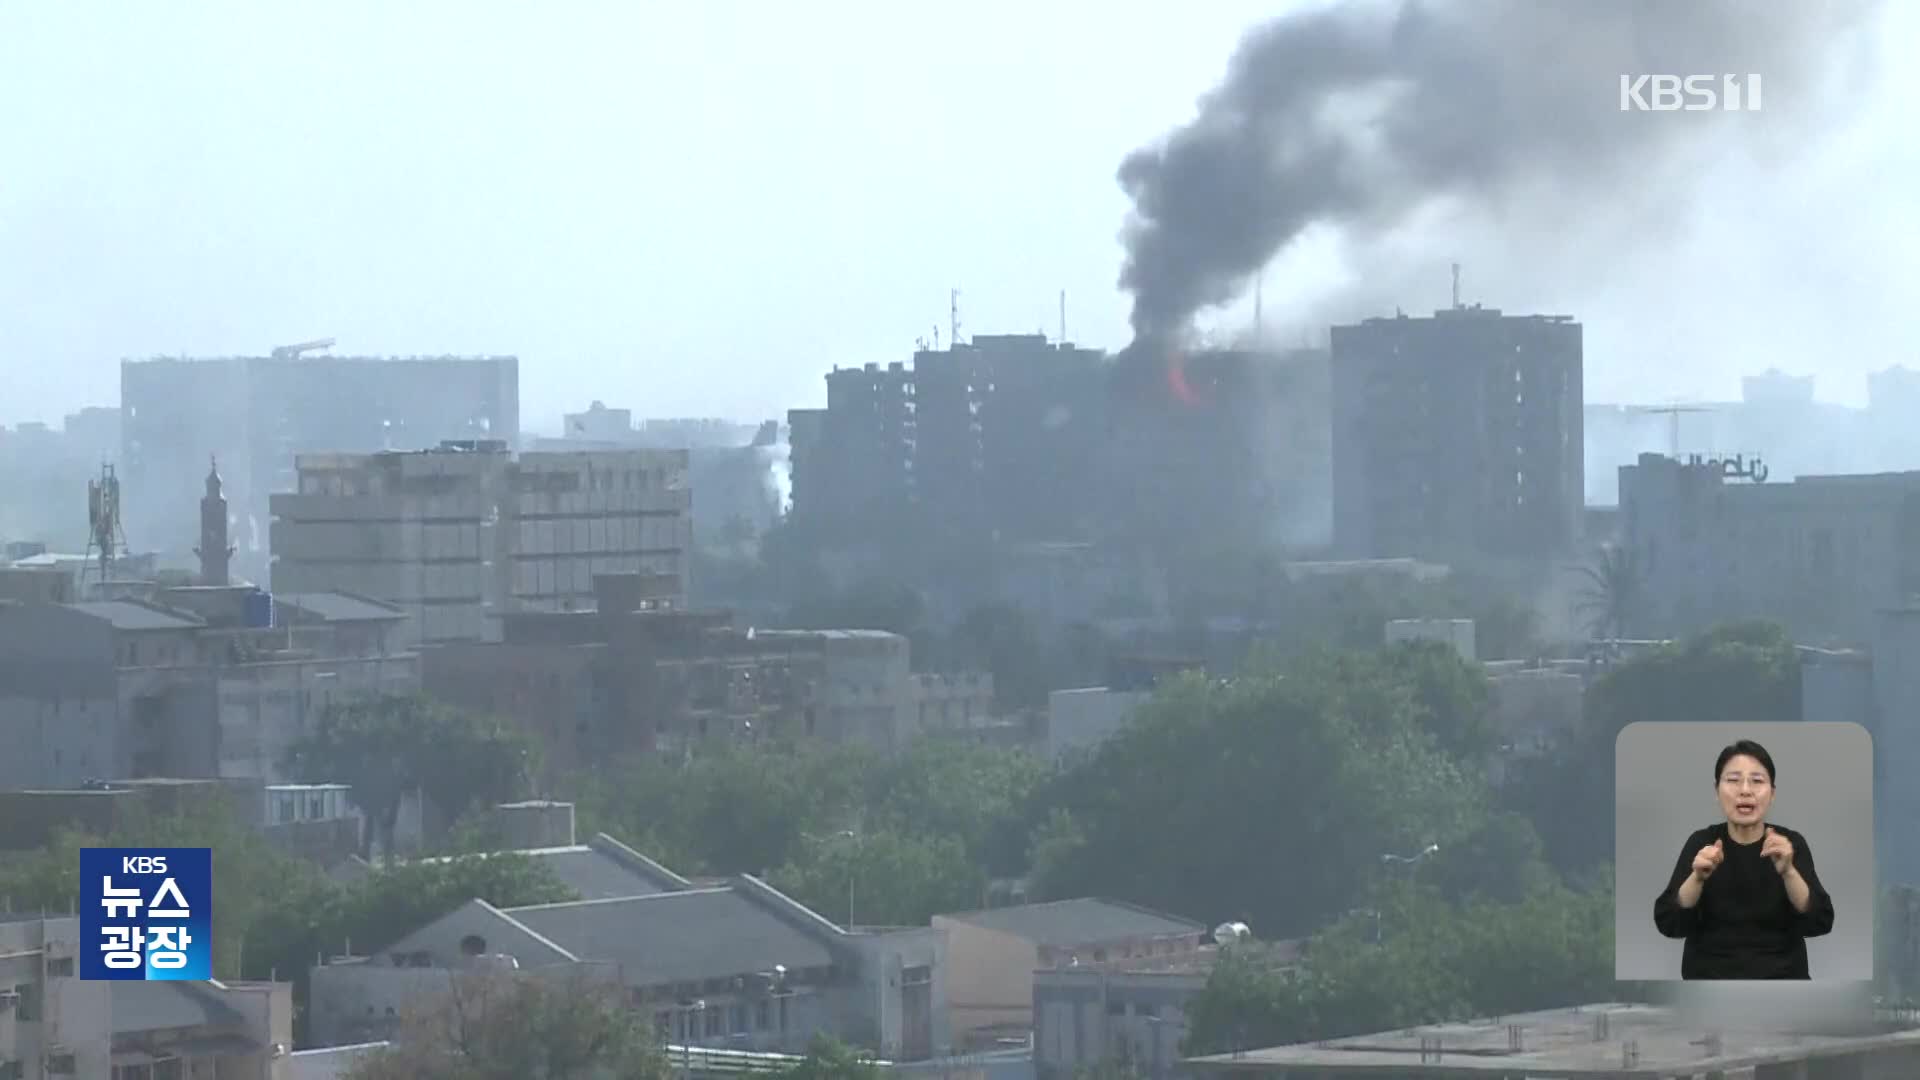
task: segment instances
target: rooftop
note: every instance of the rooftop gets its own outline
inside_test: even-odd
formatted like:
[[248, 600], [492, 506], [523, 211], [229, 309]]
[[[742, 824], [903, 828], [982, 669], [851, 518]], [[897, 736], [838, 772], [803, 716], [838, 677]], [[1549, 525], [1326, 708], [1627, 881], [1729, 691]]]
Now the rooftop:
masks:
[[977, 927], [1008, 933], [1044, 946], [1074, 947], [1121, 940], [1200, 933], [1207, 929], [1198, 923], [1116, 901], [1096, 898], [1086, 898], [1014, 906], [942, 916]]
[[231, 1009], [188, 987], [187, 983], [162, 981], [115, 981], [110, 986], [113, 1030], [115, 1034], [231, 1025], [239, 1020]]
[[197, 619], [154, 606], [131, 600], [112, 600], [108, 601], [87, 601], [66, 605], [70, 610], [108, 621], [115, 629], [129, 631], [178, 630], [197, 628], [205, 625]]
[[1200, 1070], [1272, 1072], [1283, 1069], [1308, 1069], [1373, 1076], [1530, 1077], [1545, 1080], [1602, 1077], [1630, 1080], [1704, 1074], [1889, 1047], [1920, 1047], [1920, 1029], [1871, 1034], [1835, 1036], [1717, 1032], [1681, 1020], [1670, 1009], [1649, 1005], [1599, 1004], [1469, 1022], [1440, 1024], [1347, 1038], [1189, 1059]]
[[[504, 852], [526, 857], [545, 866], [568, 888], [585, 901], [641, 897], [686, 889], [689, 883], [662, 866], [601, 833], [588, 843]], [[450, 861], [447, 857], [418, 860], [422, 862]]]
[[504, 909], [506, 915], [583, 960], [613, 961], [651, 983], [698, 981], [720, 973], [749, 974], [780, 964], [794, 971], [832, 966], [834, 958], [824, 943], [780, 919], [730, 887], [679, 891], [632, 898], [586, 901]]
[[354, 622], [398, 621], [406, 618], [406, 613], [397, 607], [351, 593], [335, 591], [329, 592], [274, 594], [274, 602], [278, 605], [293, 608], [321, 621], [331, 623]]

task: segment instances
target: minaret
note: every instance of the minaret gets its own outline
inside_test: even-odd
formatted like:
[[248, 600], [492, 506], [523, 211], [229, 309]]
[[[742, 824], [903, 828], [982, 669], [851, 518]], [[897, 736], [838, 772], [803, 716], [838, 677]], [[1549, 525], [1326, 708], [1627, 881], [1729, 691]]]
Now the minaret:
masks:
[[201, 502], [201, 522], [200, 545], [196, 550], [201, 566], [201, 584], [212, 586], [230, 585], [229, 574], [230, 558], [236, 549], [228, 543], [228, 507], [222, 491], [222, 481], [215, 462], [210, 462], [210, 470], [205, 481], [205, 494]]

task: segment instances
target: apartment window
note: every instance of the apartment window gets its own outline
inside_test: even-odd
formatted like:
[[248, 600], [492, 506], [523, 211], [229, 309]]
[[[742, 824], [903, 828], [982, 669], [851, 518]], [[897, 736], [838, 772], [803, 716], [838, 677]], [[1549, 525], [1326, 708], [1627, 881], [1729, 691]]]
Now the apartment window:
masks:
[[51, 977], [72, 977], [74, 973], [75, 962], [73, 957], [62, 957], [47, 960], [47, 975]]
[[57, 1054], [46, 1057], [46, 1072], [50, 1075], [74, 1075], [76, 1071], [75, 1057], [71, 1054]]
[[747, 1020], [747, 1010], [745, 1005], [733, 1005], [730, 1010], [730, 1033], [742, 1033], [748, 1031]]
[[[17, 1061], [0, 1062], [0, 1080], [23, 1080], [24, 1074], [24, 1063]], [[119, 1070], [116, 1069], [116, 1079]]]
[[756, 1002], [754, 1029], [761, 1031], [770, 1030], [772, 1023], [771, 1001], [765, 999]]
[[40, 987], [36, 984], [24, 984], [15, 988], [20, 995], [15, 1010], [16, 1020], [20, 1022], [36, 1022], [41, 1019], [40, 1012]]
[[707, 1037], [716, 1037], [722, 1034], [722, 1030], [725, 1018], [723, 1014], [723, 1010], [717, 1007], [709, 1007], [705, 1012], [705, 1027], [704, 1032]]

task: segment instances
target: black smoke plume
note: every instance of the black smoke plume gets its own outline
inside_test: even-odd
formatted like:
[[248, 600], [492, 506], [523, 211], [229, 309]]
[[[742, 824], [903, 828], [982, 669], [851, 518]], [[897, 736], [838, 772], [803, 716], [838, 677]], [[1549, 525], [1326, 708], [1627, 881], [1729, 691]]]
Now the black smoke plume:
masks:
[[[1250, 279], [1310, 225], [1332, 225], [1362, 249], [1437, 199], [1451, 199], [1494, 222], [1552, 200], [1558, 212], [1578, 216], [1582, 202], [1616, 201], [1703, 137], [1780, 135], [1784, 122], [1807, 118], [1833, 38], [1879, 6], [1874, 0], [1466, 0], [1388, 5], [1354, 1], [1270, 21], [1245, 36], [1221, 85], [1201, 99], [1195, 120], [1125, 159], [1117, 177], [1135, 205], [1123, 235], [1127, 256], [1120, 284], [1133, 294], [1134, 351], [1179, 341], [1201, 310], [1235, 300]], [[1620, 74], [1761, 74], [1764, 88], [1762, 112], [1641, 112], [1620, 110]], [[1671, 201], [1679, 192], [1658, 192], [1656, 201]]]

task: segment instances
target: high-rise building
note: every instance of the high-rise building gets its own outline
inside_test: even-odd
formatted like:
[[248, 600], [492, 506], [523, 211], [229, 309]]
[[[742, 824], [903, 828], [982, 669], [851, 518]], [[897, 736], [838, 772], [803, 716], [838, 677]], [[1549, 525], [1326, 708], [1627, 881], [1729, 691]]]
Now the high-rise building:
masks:
[[916, 430], [914, 374], [903, 363], [836, 369], [828, 375], [828, 406], [814, 422], [803, 415], [798, 421], [806, 431], [795, 437], [806, 444], [796, 450], [796, 485], [804, 487], [805, 495], [795, 497], [795, 522], [832, 542], [862, 542], [882, 539], [884, 535], [898, 532], [911, 521], [915, 500], [915, 452]]
[[275, 592], [349, 591], [406, 609], [423, 643], [500, 640], [499, 616], [515, 611], [593, 611], [595, 575], [638, 575], [642, 588], [635, 602], [659, 611], [684, 608], [690, 531], [687, 451], [646, 449], [512, 454], [503, 441], [444, 442], [439, 449], [404, 453], [300, 455], [297, 492], [272, 497], [272, 582]]
[[201, 476], [209, 456], [221, 461], [235, 525], [236, 573], [260, 575], [267, 565], [268, 496], [295, 489], [295, 455], [305, 453], [362, 453], [433, 445], [449, 439], [514, 439], [519, 429], [517, 358], [394, 358], [300, 356], [297, 347], [266, 357], [128, 360], [121, 365], [121, 462], [128, 540], [136, 549], [185, 554], [192, 546], [199, 529], [180, 493]]
[[994, 537], [1008, 541], [1070, 540], [1085, 537], [1096, 514], [1101, 445], [1105, 435], [1106, 374], [1103, 352], [1048, 341], [1043, 334], [978, 336], [942, 351], [920, 350], [914, 357], [915, 483], [921, 511], [943, 534]]
[[1582, 327], [1569, 316], [1510, 316], [1475, 305], [1438, 311], [1432, 318], [1376, 318], [1332, 329], [1332, 452], [1335, 544], [1345, 556], [1359, 558], [1417, 556], [1451, 560], [1537, 561], [1569, 553], [1580, 537], [1584, 499]]

